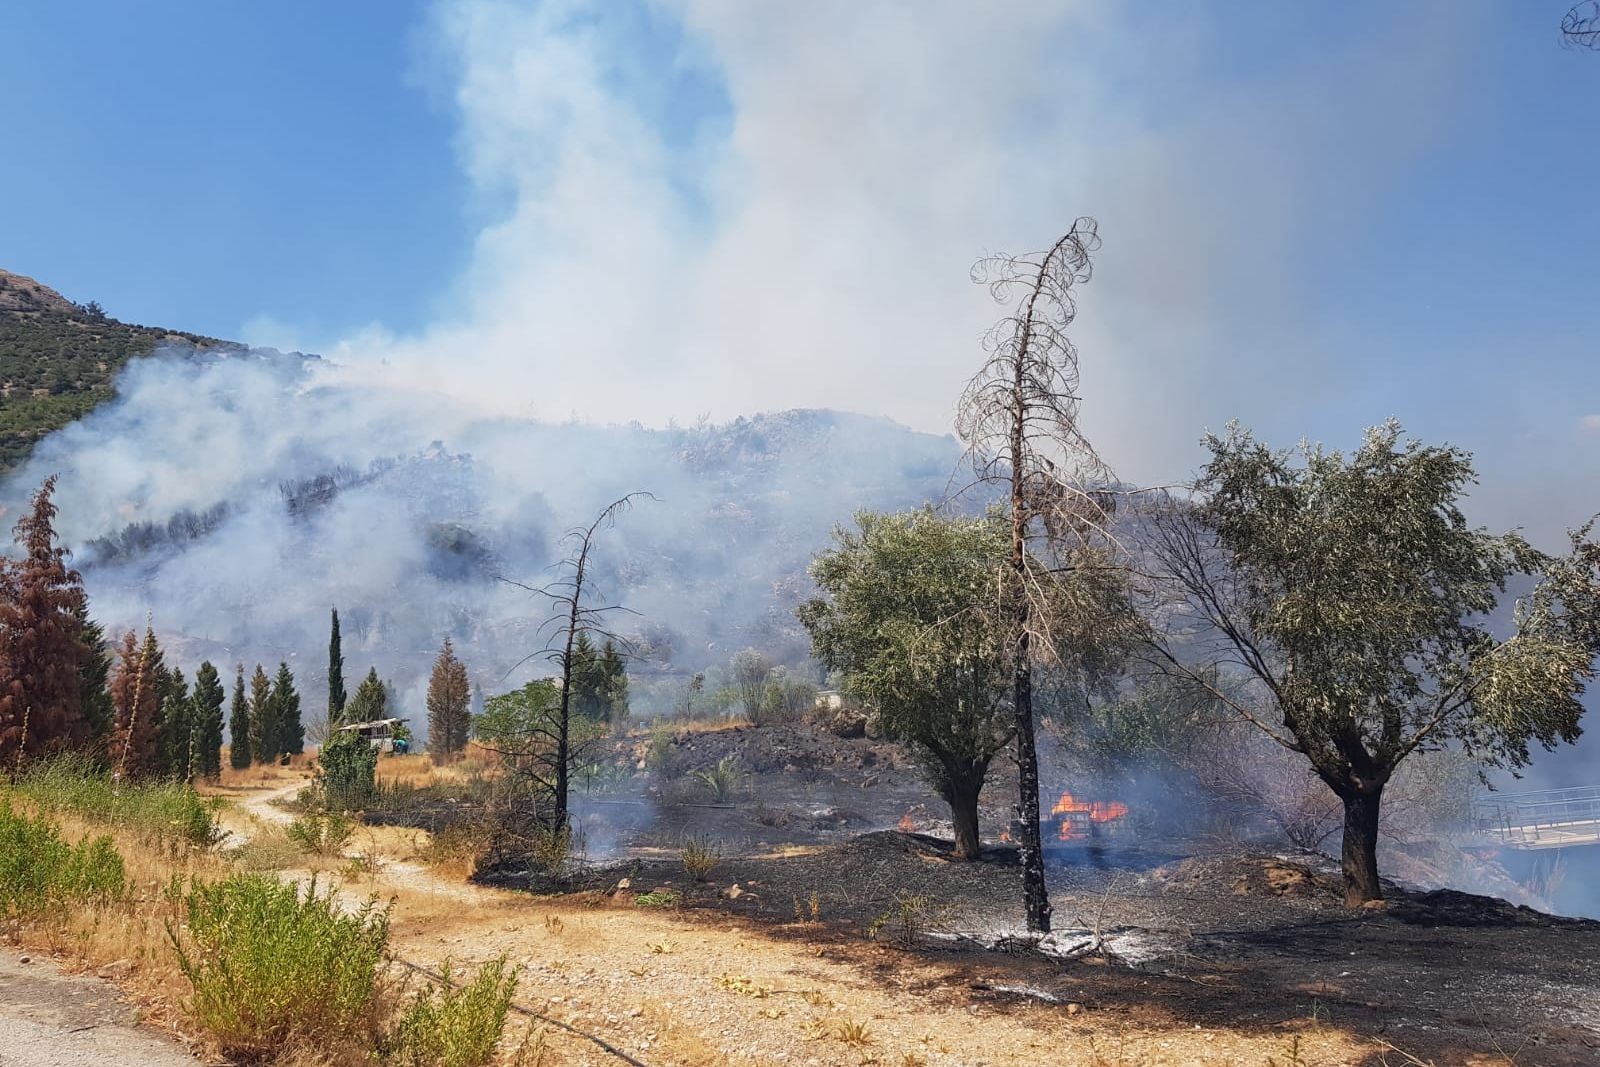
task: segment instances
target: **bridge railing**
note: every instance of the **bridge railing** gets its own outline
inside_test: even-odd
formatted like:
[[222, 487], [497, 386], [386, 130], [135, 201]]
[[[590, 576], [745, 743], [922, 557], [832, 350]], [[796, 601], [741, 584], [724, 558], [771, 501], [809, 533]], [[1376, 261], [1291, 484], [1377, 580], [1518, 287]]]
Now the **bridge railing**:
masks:
[[1584, 837], [1600, 840], [1600, 786], [1582, 786], [1562, 789], [1490, 794], [1475, 798], [1473, 804], [1473, 823], [1478, 833], [1511, 845], [1535, 846]]

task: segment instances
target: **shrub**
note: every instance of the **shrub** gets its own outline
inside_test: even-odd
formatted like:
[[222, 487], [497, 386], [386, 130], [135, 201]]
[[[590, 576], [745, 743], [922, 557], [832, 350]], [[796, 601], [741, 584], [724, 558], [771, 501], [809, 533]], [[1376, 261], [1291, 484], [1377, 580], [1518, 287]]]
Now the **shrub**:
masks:
[[8, 803], [0, 802], [0, 913], [9, 917], [28, 917], [67, 904], [120, 897], [127, 887], [124, 863], [108, 837], [86, 839], [75, 846], [66, 843], [56, 826], [41, 816], [32, 818], [15, 813]]
[[668, 908], [677, 906], [679, 899], [677, 894], [669, 890], [656, 890], [641, 894], [635, 897], [634, 902], [636, 906], [648, 908]]
[[683, 845], [681, 856], [684, 869], [695, 881], [702, 882], [706, 881], [721, 859], [720, 847], [706, 837], [690, 837]]
[[35, 765], [16, 781], [15, 789], [45, 810], [65, 811], [157, 836], [165, 840], [178, 840], [203, 847], [213, 845], [222, 836], [215, 817], [218, 802], [201, 797], [188, 783], [168, 781], [117, 782], [91, 761], [81, 756], [66, 756]]
[[721, 802], [729, 800], [744, 779], [745, 774], [736, 757], [728, 756], [720, 760], [712, 768], [696, 772], [694, 778], [708, 789], [716, 800]]
[[360, 810], [374, 798], [378, 753], [369, 742], [352, 731], [338, 731], [320, 750], [314, 789], [322, 806], [331, 811]]
[[504, 1030], [508, 1009], [518, 981], [518, 971], [503, 957], [484, 964], [471, 982], [459, 987], [454, 984], [448, 962], [443, 969], [444, 982], [420, 994], [405, 1011], [388, 1039], [385, 1062], [411, 1067], [484, 1067], [491, 1062]]
[[429, 836], [422, 850], [423, 859], [430, 867], [468, 878], [477, 868], [479, 859], [487, 849], [493, 835], [492, 828], [482, 823], [457, 823], [446, 826]]
[[320, 893], [314, 879], [304, 890], [264, 875], [238, 875], [215, 883], [191, 882], [186, 890], [175, 882], [172, 893], [186, 917], [181, 931], [168, 924], [168, 935], [195, 994], [188, 1007], [195, 1023], [211, 1035], [226, 1055], [252, 1058], [274, 1053], [293, 1040], [340, 1040], [370, 1032], [376, 985], [389, 934], [389, 908], [379, 908], [374, 897], [350, 915], [343, 912], [333, 889]]
[[552, 877], [559, 877], [565, 869], [572, 855], [574, 842], [572, 829], [567, 824], [556, 826], [538, 826], [529, 838], [530, 858], [537, 868]]
[[322, 812], [305, 815], [292, 821], [286, 828], [287, 837], [304, 851], [318, 855], [337, 855], [353, 832], [354, 827], [350, 820], [337, 812]]

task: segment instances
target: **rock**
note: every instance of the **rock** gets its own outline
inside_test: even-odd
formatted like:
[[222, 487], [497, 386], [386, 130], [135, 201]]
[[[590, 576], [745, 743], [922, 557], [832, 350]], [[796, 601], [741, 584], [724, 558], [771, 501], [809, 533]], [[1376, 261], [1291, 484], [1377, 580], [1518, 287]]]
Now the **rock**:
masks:
[[98, 969], [97, 974], [101, 979], [115, 980], [125, 978], [134, 972], [136, 965], [132, 959], [123, 958], [103, 965]]
[[24, 964], [31, 963], [32, 959], [33, 958], [29, 955], [26, 954], [19, 957], [19, 963]]
[[1071, 1002], [1066, 1005], [1066, 1010], [1069, 1015], [1075, 1015], [1082, 1011], [1082, 1004], [1075, 1002]]
[[746, 893], [736, 882], [728, 888], [724, 894], [728, 899], [737, 899]]

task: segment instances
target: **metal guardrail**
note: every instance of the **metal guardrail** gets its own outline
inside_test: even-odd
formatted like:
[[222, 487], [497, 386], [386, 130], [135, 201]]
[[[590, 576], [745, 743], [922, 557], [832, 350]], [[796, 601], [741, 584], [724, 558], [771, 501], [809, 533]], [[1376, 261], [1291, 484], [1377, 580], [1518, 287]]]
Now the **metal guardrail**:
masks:
[[1526, 849], [1539, 849], [1600, 843], [1600, 786], [1581, 786], [1562, 789], [1490, 794], [1475, 798], [1473, 804], [1473, 824], [1477, 834], [1507, 846]]

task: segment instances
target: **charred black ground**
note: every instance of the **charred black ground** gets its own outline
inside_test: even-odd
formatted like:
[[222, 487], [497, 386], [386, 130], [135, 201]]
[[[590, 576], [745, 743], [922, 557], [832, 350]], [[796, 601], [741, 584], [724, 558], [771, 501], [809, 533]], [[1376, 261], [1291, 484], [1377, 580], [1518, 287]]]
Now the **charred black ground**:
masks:
[[[1009, 782], [990, 785], [983, 814], [990, 845], [980, 863], [951, 862], [943, 811], [900, 748], [888, 741], [800, 725], [706, 731], [669, 730], [617, 740], [606, 789], [588, 793], [579, 805], [589, 858], [553, 877], [525, 861], [502, 857], [479, 868], [477, 881], [544, 894], [579, 895], [603, 907], [670, 907], [689, 917], [745, 922], [771, 936], [816, 940], [855, 957], [868, 976], [904, 952], [948, 969], [949, 981], [928, 995], [963, 998], [985, 1011], [1027, 1004], [1112, 1012], [1153, 1007], [1201, 1025], [1268, 1028], [1311, 1017], [1386, 1041], [1439, 1063], [1462, 1062], [1469, 1054], [1516, 1055], [1517, 1064], [1600, 1063], [1600, 923], [1556, 917], [1488, 896], [1390, 883], [1385, 908], [1345, 909], [1336, 864], [1321, 854], [1141, 831], [1138, 811], [1113, 833], [1053, 843], [1047, 853], [1057, 935], [1039, 949], [1024, 944], [1015, 850], [997, 838], [1007, 826]], [[371, 818], [436, 828], [471, 818], [474, 805], [457, 797], [417, 796]], [[681, 857], [686, 840], [709, 846], [719, 857], [702, 881], [689, 875]], [[736, 760], [741, 777], [722, 800], [697, 775]]]

